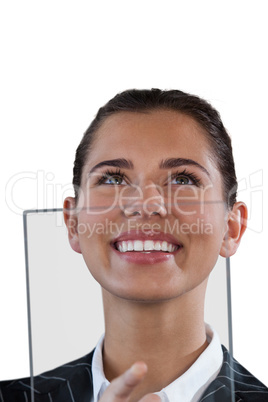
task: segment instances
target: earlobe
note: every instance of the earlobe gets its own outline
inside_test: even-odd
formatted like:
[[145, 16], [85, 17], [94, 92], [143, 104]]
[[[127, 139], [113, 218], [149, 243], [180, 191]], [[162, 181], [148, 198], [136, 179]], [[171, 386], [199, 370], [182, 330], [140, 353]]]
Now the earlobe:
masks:
[[78, 222], [77, 218], [76, 209], [75, 199], [72, 197], [67, 197], [64, 201], [63, 210], [64, 220], [68, 231], [68, 235], [70, 246], [71, 244], [72, 249], [78, 253], [81, 253], [80, 245], [79, 240], [77, 228]]
[[246, 205], [242, 202], [236, 202], [231, 210], [228, 214], [227, 223], [227, 229], [225, 233], [220, 252], [220, 255], [226, 258], [234, 255], [240, 243], [242, 237], [246, 229], [247, 225], [247, 220], [248, 214]]

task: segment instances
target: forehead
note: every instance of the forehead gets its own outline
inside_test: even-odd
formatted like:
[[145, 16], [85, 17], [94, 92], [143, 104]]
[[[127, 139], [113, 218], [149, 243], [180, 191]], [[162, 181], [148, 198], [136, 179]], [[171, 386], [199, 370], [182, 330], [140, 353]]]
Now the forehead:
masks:
[[106, 118], [96, 133], [95, 139], [92, 145], [90, 159], [101, 155], [106, 158], [125, 152], [132, 155], [136, 152], [144, 154], [146, 152], [148, 159], [159, 154], [162, 158], [169, 157], [185, 157], [198, 159], [204, 155], [211, 157], [210, 147], [205, 130], [191, 117], [178, 112], [166, 110], [158, 110], [144, 113], [136, 112], [120, 112]]

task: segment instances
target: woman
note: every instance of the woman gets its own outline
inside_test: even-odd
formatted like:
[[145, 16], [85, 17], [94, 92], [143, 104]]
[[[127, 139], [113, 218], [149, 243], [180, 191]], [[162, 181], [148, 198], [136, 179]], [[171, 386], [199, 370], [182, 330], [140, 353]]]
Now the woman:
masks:
[[[76, 197], [68, 197], [64, 203], [64, 215], [72, 248], [83, 256], [89, 270], [102, 287], [105, 318], [105, 337], [99, 343], [95, 351], [83, 358], [38, 377], [34, 384], [35, 400], [66, 401], [83, 401], [92, 398], [96, 401], [232, 401], [232, 384], [229, 377], [234, 377], [234, 394], [237, 401], [268, 401], [268, 390], [240, 365], [232, 360], [225, 348], [221, 348], [216, 333], [204, 323], [204, 301], [207, 281], [219, 255], [226, 257], [235, 253], [246, 227], [247, 209], [243, 202], [236, 202], [237, 184], [230, 140], [217, 112], [203, 99], [178, 91], [154, 90], [134, 90], [122, 92], [102, 107], [85, 134], [76, 152], [73, 181]], [[5, 383], [2, 390], [2, 399], [6, 402], [12, 393], [18, 398], [29, 394], [25, 380], [18, 385]]]

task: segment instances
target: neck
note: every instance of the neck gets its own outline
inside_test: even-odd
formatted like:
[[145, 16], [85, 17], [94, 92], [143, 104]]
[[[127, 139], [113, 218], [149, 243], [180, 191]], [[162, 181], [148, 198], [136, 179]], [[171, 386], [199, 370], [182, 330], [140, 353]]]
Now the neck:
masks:
[[[138, 391], [139, 397], [145, 392], [154, 392], [159, 391], [184, 373], [195, 361], [207, 346], [205, 330], [203, 304], [204, 306], [204, 289], [197, 289], [176, 299], [162, 302], [149, 303], [128, 301], [117, 298], [103, 290], [105, 322], [105, 337], [103, 355], [104, 372], [109, 381], [121, 374], [135, 362], [141, 360], [147, 364], [148, 372]], [[194, 298], [192, 292], [196, 293]]]

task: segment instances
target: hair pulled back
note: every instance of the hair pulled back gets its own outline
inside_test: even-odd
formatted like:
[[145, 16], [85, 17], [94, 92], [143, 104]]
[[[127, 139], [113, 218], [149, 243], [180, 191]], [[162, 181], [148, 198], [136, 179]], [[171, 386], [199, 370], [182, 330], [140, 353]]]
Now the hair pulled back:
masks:
[[156, 110], [164, 109], [182, 113], [191, 117], [205, 130], [217, 168], [221, 174], [223, 182], [224, 197], [227, 207], [231, 208], [236, 201], [237, 187], [237, 181], [232, 150], [231, 140], [221, 120], [219, 113], [206, 101], [197, 96], [186, 93], [179, 90], [162, 90], [158, 89], [144, 90], [131, 89], [118, 94], [99, 109], [98, 113], [86, 131], [76, 151], [73, 173], [73, 182], [76, 201], [78, 198], [81, 181], [82, 171], [91, 150], [93, 142], [98, 130], [105, 119], [113, 114], [123, 112], [140, 112], [144, 113]]

